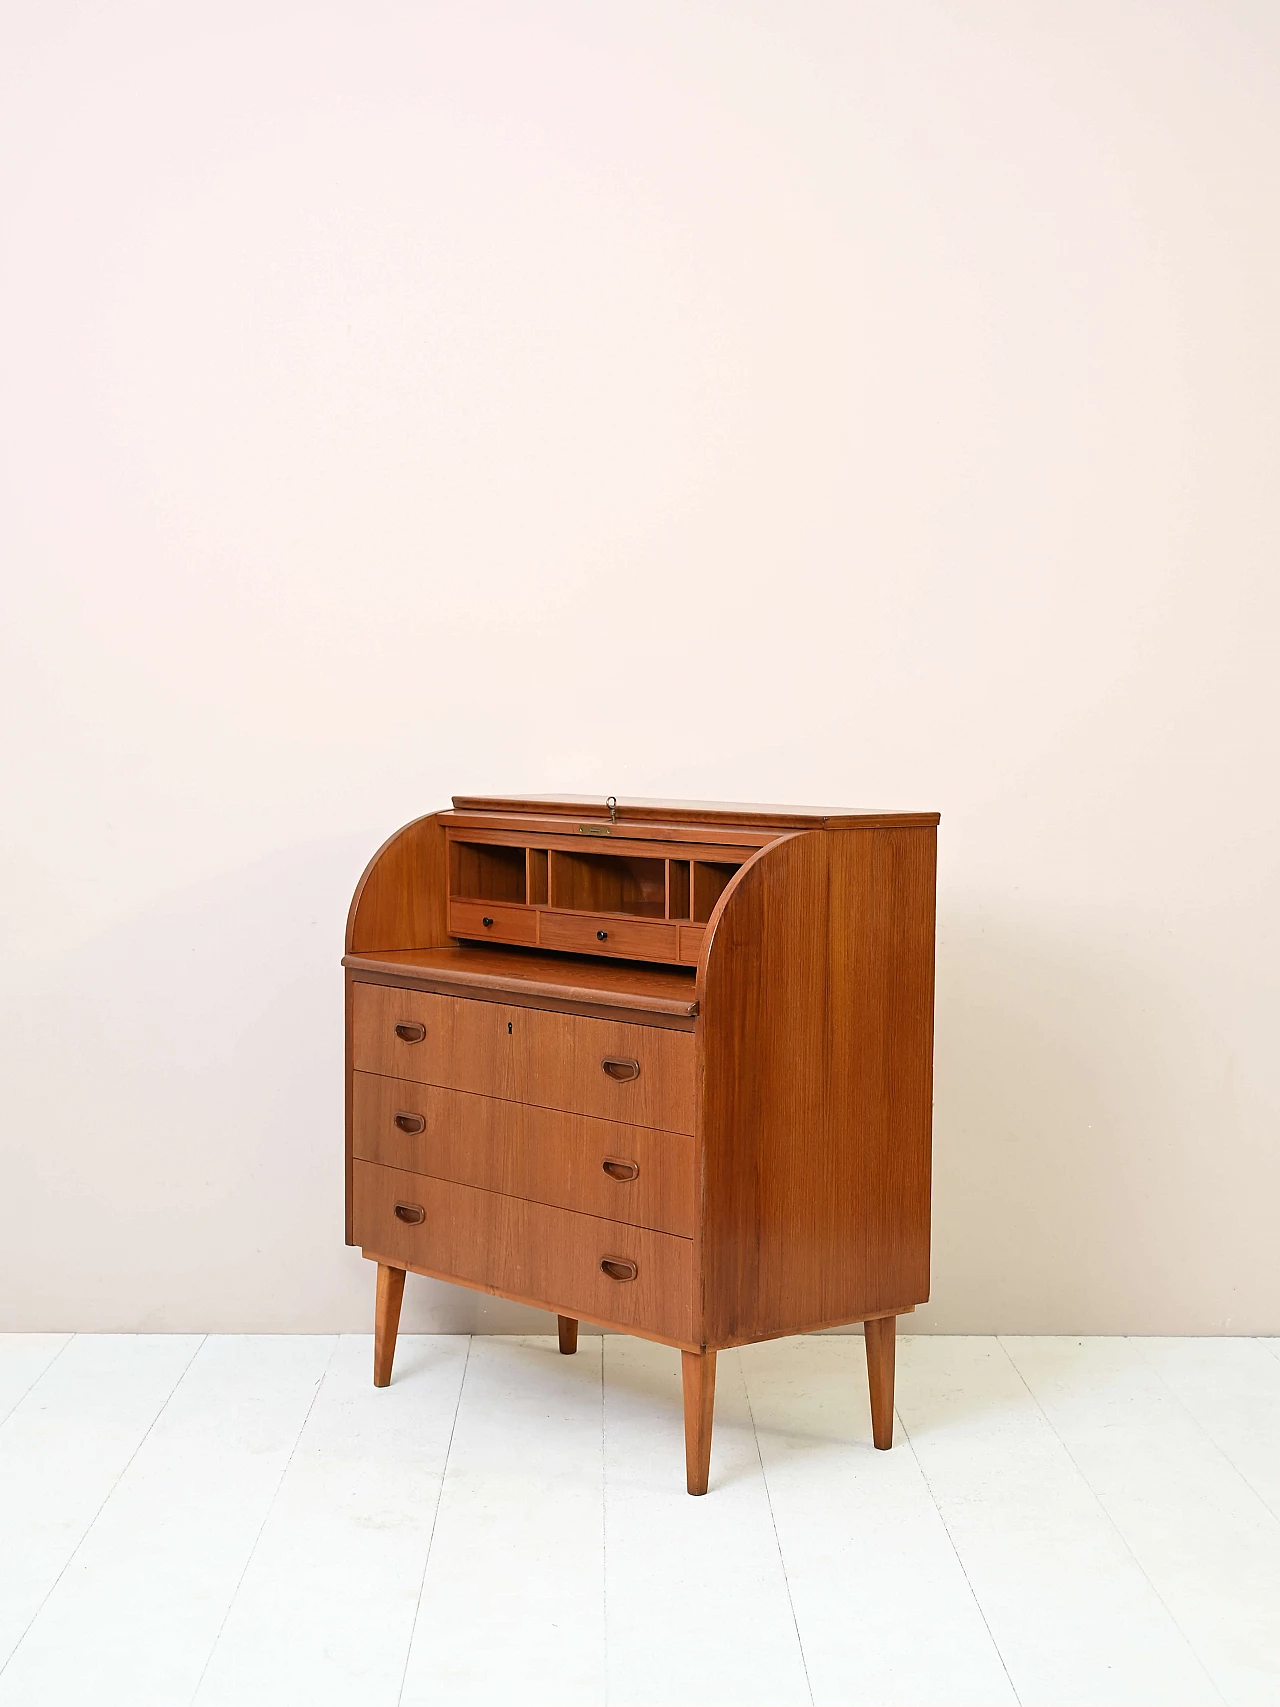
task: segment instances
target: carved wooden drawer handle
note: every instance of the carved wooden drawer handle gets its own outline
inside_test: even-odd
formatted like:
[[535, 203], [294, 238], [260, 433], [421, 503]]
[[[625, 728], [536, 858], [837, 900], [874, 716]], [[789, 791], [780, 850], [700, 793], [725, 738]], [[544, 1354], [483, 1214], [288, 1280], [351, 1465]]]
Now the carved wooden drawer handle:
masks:
[[615, 1180], [623, 1182], [635, 1180], [638, 1176], [639, 1170], [638, 1164], [633, 1161], [629, 1161], [613, 1158], [606, 1158], [602, 1163], [602, 1170]]
[[394, 1117], [394, 1124], [403, 1132], [410, 1134], [422, 1133], [425, 1126], [425, 1118], [417, 1114], [406, 1112], [397, 1112]]
[[400, 1023], [395, 1026], [395, 1035], [406, 1043], [418, 1043], [424, 1040], [427, 1031], [423, 1024], [413, 1023]]
[[632, 1281], [637, 1278], [638, 1268], [636, 1263], [628, 1259], [619, 1259], [606, 1257], [601, 1260], [600, 1267], [605, 1274], [618, 1281]]
[[618, 1082], [625, 1082], [637, 1079], [640, 1073], [640, 1063], [634, 1059], [605, 1057], [601, 1063], [602, 1069], [607, 1076]]
[[397, 1218], [404, 1222], [411, 1224], [421, 1224], [425, 1219], [425, 1210], [423, 1206], [409, 1203], [399, 1202], [395, 1205], [394, 1212]]

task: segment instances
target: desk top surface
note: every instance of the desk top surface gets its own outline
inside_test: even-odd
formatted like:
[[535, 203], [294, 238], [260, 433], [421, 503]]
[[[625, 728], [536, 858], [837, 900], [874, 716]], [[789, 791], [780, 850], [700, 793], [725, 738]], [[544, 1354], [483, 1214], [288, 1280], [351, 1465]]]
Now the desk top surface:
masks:
[[694, 971], [530, 950], [475, 946], [352, 953], [344, 958], [343, 965], [353, 971], [416, 978], [444, 988], [471, 988], [489, 993], [507, 993], [690, 1018], [698, 1013]]
[[[616, 822], [679, 824], [697, 823], [774, 828], [863, 828], [889, 826], [917, 827], [938, 824], [938, 813], [866, 808], [795, 806], [617, 797], [614, 801], [612, 815]], [[457, 812], [563, 814], [578, 818], [611, 818], [609, 802], [598, 796], [550, 795], [492, 795], [452, 797]]]

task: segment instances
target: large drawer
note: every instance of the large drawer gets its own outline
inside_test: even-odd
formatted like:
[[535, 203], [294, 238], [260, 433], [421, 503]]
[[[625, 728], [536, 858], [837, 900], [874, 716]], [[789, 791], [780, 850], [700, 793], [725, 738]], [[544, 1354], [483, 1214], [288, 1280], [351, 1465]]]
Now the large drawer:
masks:
[[434, 1086], [356, 1072], [353, 1076], [353, 1153], [357, 1158], [686, 1237], [694, 1233], [694, 1140], [686, 1134], [622, 1124]]
[[[563, 1314], [645, 1331], [688, 1344], [692, 1339], [692, 1241], [363, 1161], [354, 1162], [354, 1238], [369, 1257], [484, 1286]], [[615, 1278], [601, 1268], [604, 1262], [614, 1263], [617, 1273], [632, 1278]]]
[[358, 1070], [669, 1131], [693, 1133], [695, 1111], [694, 1037], [691, 1033], [357, 982], [353, 987], [353, 1066]]

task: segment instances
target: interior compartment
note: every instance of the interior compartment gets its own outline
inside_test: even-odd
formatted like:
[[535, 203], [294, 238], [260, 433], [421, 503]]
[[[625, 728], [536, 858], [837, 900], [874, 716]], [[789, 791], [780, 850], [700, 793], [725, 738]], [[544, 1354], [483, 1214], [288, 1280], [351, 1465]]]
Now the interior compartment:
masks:
[[475, 844], [453, 841], [450, 845], [450, 895], [460, 899], [479, 899], [523, 903], [526, 898], [526, 849], [522, 846], [515, 847], [489, 844]]
[[530, 848], [526, 851], [528, 856], [527, 879], [527, 896], [528, 904], [536, 906], [545, 906], [548, 902], [548, 853], [546, 849]]
[[688, 920], [690, 916], [690, 861], [673, 859], [668, 861], [668, 917], [673, 920]]
[[693, 876], [692, 916], [694, 922], [707, 922], [717, 902], [732, 879], [740, 868], [741, 862], [718, 862], [694, 861], [692, 866]]
[[552, 850], [550, 856], [550, 903], [552, 907], [579, 911], [627, 913], [638, 917], [663, 919], [666, 911], [666, 859]]

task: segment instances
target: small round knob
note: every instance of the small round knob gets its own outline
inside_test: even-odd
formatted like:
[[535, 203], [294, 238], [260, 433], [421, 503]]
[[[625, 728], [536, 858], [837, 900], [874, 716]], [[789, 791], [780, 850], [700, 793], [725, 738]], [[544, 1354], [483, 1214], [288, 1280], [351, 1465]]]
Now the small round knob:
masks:
[[486, 927], [492, 927], [494, 920], [490, 917], [486, 916], [482, 918], [482, 925]]
[[604, 930], [598, 930], [596, 934], [598, 940], [603, 941], [607, 940], [608, 933]]

